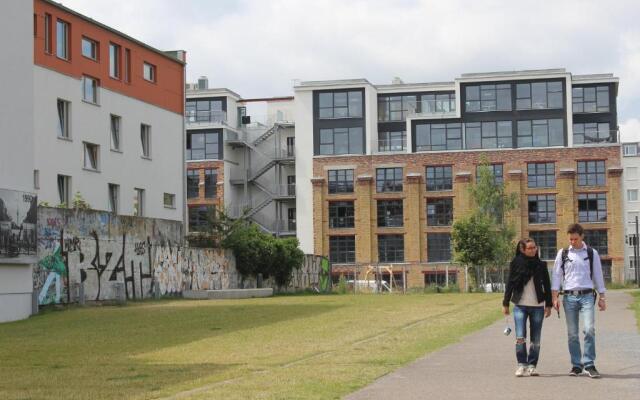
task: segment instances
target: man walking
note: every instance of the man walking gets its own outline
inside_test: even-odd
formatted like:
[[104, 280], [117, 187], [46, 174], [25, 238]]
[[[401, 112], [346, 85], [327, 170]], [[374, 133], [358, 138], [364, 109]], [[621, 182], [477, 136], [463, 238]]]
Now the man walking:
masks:
[[[559, 304], [558, 297], [561, 284], [564, 290], [563, 304], [566, 320], [568, 336], [568, 345], [571, 358], [572, 368], [569, 375], [576, 376], [584, 371], [590, 378], [599, 378], [600, 375], [595, 366], [596, 351], [595, 344], [595, 327], [594, 314], [596, 290], [599, 294], [598, 306], [601, 311], [606, 310], [605, 288], [600, 257], [595, 249], [590, 248], [583, 242], [584, 230], [580, 224], [571, 224], [567, 231], [570, 247], [558, 251], [552, 274], [552, 299], [553, 307], [559, 311]], [[582, 353], [579, 336], [579, 326], [580, 318], [582, 318], [584, 329], [584, 353]]]

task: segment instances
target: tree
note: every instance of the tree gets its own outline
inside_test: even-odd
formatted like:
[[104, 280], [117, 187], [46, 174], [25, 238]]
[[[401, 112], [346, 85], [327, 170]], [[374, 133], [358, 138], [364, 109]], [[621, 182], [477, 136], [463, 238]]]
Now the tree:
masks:
[[301, 267], [304, 260], [304, 254], [299, 248], [299, 241], [295, 238], [278, 238], [273, 241], [273, 256], [268, 271], [269, 275], [274, 277], [274, 279], [279, 288], [287, 286], [291, 279], [293, 270]]
[[479, 212], [476, 212], [471, 215], [456, 221], [453, 225], [452, 235], [454, 251], [454, 258], [456, 262], [469, 267], [471, 276], [475, 277], [476, 284], [480, 283], [480, 268], [485, 266], [491, 262], [494, 254], [494, 227], [489, 218]]

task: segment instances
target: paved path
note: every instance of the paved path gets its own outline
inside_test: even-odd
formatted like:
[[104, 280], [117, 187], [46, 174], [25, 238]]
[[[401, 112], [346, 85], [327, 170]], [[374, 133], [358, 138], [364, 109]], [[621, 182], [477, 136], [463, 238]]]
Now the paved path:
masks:
[[602, 375], [601, 379], [591, 379], [585, 376], [571, 377], [567, 376], [570, 366], [564, 317], [558, 319], [555, 311], [543, 324], [541, 354], [538, 369], [542, 376], [517, 378], [513, 375], [516, 368], [514, 333], [507, 337], [503, 336], [504, 320], [464, 338], [462, 342], [446, 347], [394, 372], [382, 377], [369, 386], [347, 397], [348, 400], [369, 399], [519, 399], [617, 399], [640, 399], [640, 337], [633, 312], [627, 309], [633, 298], [625, 292], [611, 292], [607, 294], [608, 308], [605, 312], [596, 311], [596, 342], [597, 354], [596, 365]]

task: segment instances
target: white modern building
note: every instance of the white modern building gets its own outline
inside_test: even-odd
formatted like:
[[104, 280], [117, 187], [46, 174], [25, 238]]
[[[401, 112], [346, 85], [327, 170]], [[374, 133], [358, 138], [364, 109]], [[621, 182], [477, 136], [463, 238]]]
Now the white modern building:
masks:
[[625, 259], [625, 279], [631, 281], [636, 281], [636, 269], [638, 266], [634, 252], [634, 245], [636, 242], [636, 227], [635, 222], [636, 218], [640, 218], [640, 147], [640, 132], [633, 132], [621, 131], [622, 153], [622, 165], [624, 169], [624, 175], [623, 187], [625, 243], [624, 251]]

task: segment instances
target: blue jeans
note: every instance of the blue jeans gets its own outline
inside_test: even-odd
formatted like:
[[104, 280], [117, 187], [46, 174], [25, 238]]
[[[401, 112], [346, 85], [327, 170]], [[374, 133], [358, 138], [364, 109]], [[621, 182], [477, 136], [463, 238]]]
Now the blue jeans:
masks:
[[[518, 365], [525, 366], [531, 365], [537, 366], [540, 351], [541, 331], [544, 318], [544, 307], [536, 306], [523, 306], [515, 305], [513, 311], [516, 335], [516, 356]], [[530, 327], [530, 347], [527, 355], [526, 341], [527, 333], [527, 319], [529, 319]]]
[[[594, 295], [591, 293], [582, 295], [567, 295], [563, 296], [563, 306], [566, 318], [568, 337], [568, 344], [572, 366], [580, 368], [594, 366], [596, 356], [595, 341], [594, 308]], [[579, 333], [579, 319], [582, 318], [584, 330], [584, 353], [581, 352]]]

